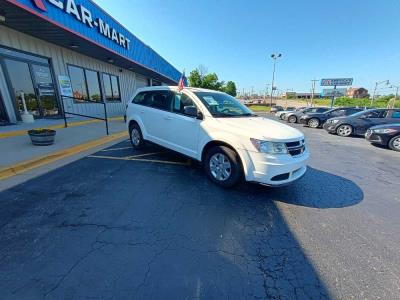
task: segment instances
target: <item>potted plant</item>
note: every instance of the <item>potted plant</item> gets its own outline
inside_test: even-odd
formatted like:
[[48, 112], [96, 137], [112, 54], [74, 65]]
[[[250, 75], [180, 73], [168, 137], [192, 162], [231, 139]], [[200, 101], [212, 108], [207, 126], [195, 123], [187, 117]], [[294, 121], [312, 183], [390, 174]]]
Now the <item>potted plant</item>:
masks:
[[33, 129], [28, 131], [28, 133], [31, 139], [33, 145], [42, 146], [46, 146], [51, 145], [54, 143], [56, 132], [55, 130], [38, 128], [40, 129]]

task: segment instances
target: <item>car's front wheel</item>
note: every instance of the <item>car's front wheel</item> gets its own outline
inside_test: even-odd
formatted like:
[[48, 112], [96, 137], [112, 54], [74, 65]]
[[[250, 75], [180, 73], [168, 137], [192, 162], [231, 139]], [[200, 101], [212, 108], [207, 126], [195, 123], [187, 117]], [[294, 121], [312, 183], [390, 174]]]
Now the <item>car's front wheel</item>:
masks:
[[237, 184], [241, 178], [242, 174], [242, 168], [239, 157], [235, 151], [227, 147], [223, 146], [215, 146], [210, 149], [207, 153], [204, 161], [204, 165], [205, 171], [210, 180], [220, 186], [224, 188], [229, 188]]
[[350, 136], [353, 132], [353, 130], [352, 126], [347, 124], [343, 124], [338, 127], [336, 131], [337, 135], [341, 136], [346, 137]]
[[400, 151], [400, 135], [393, 137], [389, 142], [389, 148], [395, 151]]
[[137, 149], [141, 149], [144, 147], [145, 143], [141, 130], [138, 124], [134, 123], [131, 125], [130, 126], [130, 140], [133, 147], [133, 148]]
[[320, 122], [319, 119], [315, 118], [313, 118], [308, 121], [308, 126], [311, 128], [318, 128], [320, 126]]
[[280, 117], [281, 120], [284, 120], [286, 114], [281, 114]]
[[296, 123], [297, 121], [297, 117], [293, 115], [289, 117], [288, 120], [289, 123]]

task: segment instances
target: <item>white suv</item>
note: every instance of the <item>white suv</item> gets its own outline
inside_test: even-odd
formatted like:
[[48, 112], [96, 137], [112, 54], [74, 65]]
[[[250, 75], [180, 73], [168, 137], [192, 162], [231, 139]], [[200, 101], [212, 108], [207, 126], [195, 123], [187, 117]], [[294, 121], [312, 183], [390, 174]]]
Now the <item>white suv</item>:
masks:
[[180, 153], [201, 162], [209, 178], [215, 183], [223, 187], [230, 187], [234, 185], [243, 177], [246, 181], [256, 182], [270, 186], [276, 186], [288, 184], [300, 178], [306, 172], [309, 153], [304, 140], [304, 135], [298, 130], [291, 127], [269, 119], [257, 116], [249, 109], [234, 98], [224, 93], [210, 90], [195, 88], [186, 88], [179, 92], [177, 87], [160, 86], [138, 89], [133, 100], [127, 107], [127, 125], [133, 147], [137, 149], [142, 148], [147, 140]]

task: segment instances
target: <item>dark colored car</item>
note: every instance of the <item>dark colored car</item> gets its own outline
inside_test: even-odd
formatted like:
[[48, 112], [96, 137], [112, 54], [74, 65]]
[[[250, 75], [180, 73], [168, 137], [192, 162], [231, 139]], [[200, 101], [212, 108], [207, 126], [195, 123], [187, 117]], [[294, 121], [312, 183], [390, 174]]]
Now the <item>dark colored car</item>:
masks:
[[275, 106], [277, 105], [273, 106], [272, 105], [271, 112], [271, 113], [275, 113], [279, 111], [283, 111], [285, 109], [281, 106]]
[[340, 136], [361, 135], [365, 135], [368, 129], [374, 126], [379, 125], [398, 123], [400, 122], [400, 109], [369, 109], [349, 116], [343, 117], [339, 117], [333, 118], [327, 121], [324, 126], [324, 129], [331, 133], [335, 133]]
[[338, 108], [326, 111], [327, 112], [321, 113], [308, 113], [300, 117], [299, 123], [303, 124], [312, 128], [317, 128], [323, 126], [323, 125], [327, 120], [331, 118], [344, 116], [348, 116], [361, 111], [364, 110], [361, 108], [351, 107], [348, 107], [344, 108]]
[[396, 124], [391, 124], [374, 126], [367, 130], [365, 137], [367, 140], [374, 144], [379, 144], [390, 148], [395, 151], [400, 151], [400, 121]]
[[292, 112], [290, 113], [286, 113], [284, 116], [284, 120], [290, 123], [297, 123], [301, 117], [302, 116], [308, 113], [323, 113], [329, 110], [330, 110], [330, 108], [324, 107], [308, 107], [310, 108], [305, 108], [301, 110]]

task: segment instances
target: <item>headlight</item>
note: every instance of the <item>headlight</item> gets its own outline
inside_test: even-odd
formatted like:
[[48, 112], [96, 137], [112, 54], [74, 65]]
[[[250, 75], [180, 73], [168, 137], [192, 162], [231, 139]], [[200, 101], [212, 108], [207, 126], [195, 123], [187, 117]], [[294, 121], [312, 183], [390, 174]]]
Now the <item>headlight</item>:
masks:
[[378, 133], [383, 133], [385, 134], [390, 133], [394, 133], [397, 131], [393, 129], [376, 129], [374, 130], [373, 131], [373, 132]]
[[332, 122], [331, 123], [335, 124], [339, 122], [339, 120], [338, 119], [334, 119], [330, 121]]
[[254, 146], [259, 152], [271, 154], [284, 154], [288, 153], [285, 143], [264, 141], [256, 139], [250, 138], [251, 141]]

